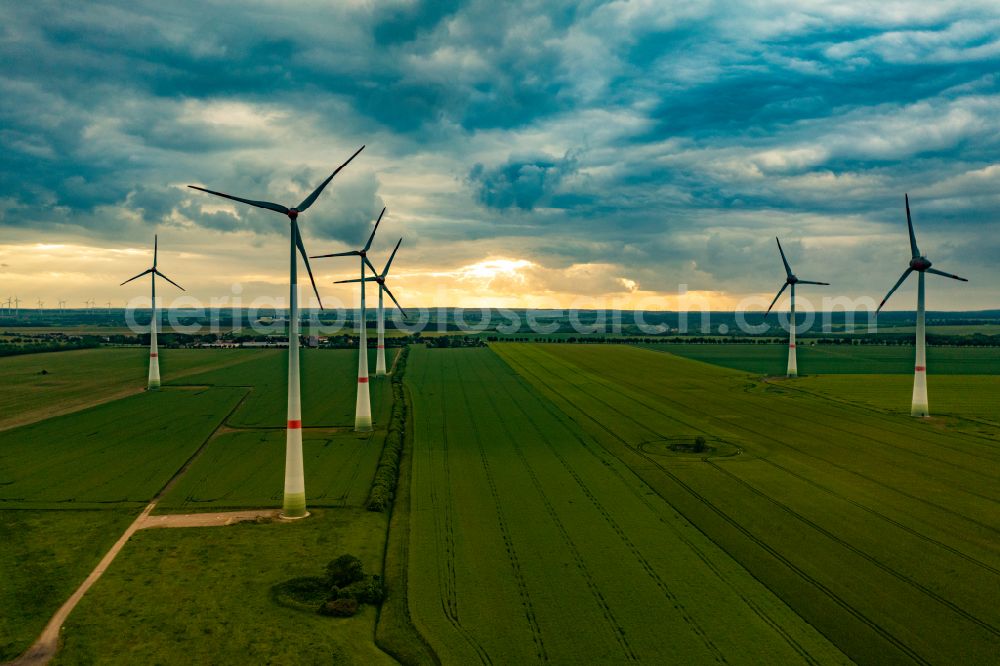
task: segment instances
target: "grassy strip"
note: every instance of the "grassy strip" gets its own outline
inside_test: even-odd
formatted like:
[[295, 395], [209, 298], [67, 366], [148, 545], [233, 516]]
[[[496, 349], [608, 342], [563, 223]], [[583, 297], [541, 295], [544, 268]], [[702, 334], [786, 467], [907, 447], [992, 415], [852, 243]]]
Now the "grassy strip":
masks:
[[402, 663], [410, 665], [440, 665], [440, 659], [413, 623], [409, 612], [408, 589], [408, 576], [410, 533], [411, 467], [413, 453], [412, 402], [408, 392], [404, 393], [407, 405], [407, 422], [409, 426], [406, 431], [400, 467], [397, 491], [392, 507], [384, 556], [383, 575], [387, 592], [386, 597], [379, 609], [376, 622], [375, 641], [376, 645]]
[[408, 345], [400, 351], [391, 380], [392, 388], [392, 409], [387, 434], [366, 506], [371, 511], [383, 512], [391, 506], [399, 474], [400, 460], [404, 443], [406, 416], [406, 403], [403, 386], [403, 377], [405, 373], [406, 361], [409, 351]]

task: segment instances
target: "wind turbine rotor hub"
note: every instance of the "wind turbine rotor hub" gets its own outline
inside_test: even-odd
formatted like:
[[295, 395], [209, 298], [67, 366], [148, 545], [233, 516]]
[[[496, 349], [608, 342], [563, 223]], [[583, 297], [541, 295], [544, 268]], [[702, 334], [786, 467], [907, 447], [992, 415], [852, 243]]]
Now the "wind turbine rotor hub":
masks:
[[921, 272], [925, 271], [932, 266], [932, 262], [924, 257], [917, 257], [912, 259], [910, 263], [910, 268], [916, 271]]
[[287, 214], [290, 219], [295, 220], [300, 212], [295, 208], [292, 208], [288, 210]]
[[799, 281], [797, 277], [794, 275], [790, 275], [786, 278], [786, 282], [789, 284], [795, 284]]

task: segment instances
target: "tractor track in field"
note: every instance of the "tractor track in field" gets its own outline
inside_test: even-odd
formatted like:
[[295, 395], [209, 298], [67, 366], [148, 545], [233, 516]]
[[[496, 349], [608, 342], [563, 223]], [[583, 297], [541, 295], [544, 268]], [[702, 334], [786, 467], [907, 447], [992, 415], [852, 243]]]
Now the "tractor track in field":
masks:
[[[872, 403], [852, 400], [839, 397], [831, 394], [809, 389], [801, 386], [794, 386], [781, 384], [770, 377], [763, 377], [761, 381], [766, 384], [820, 398], [829, 401], [847, 405], [883, 416], [889, 417], [903, 415], [903, 411], [895, 411], [878, 406]], [[1000, 423], [981, 418], [960, 415], [942, 411], [939, 416], [996, 428], [1000, 428]], [[957, 433], [948, 433], [984, 441], [985, 443], [975, 442], [983, 446], [993, 445], [990, 450], [994, 450], [998, 438], [967, 431], [961, 431]], [[956, 452], [970, 455], [967, 450], [961, 449]], [[951, 450], [956, 450], [950, 447], [945, 447]]]
[[[587, 452], [610, 471], [634, 497], [647, 507], [676, 537], [690, 549], [697, 559], [703, 563], [718, 579], [746, 604], [750, 611], [785, 641], [787, 645], [807, 663], [816, 666], [820, 664], [779, 622], [771, 617], [762, 607], [736, 587], [708, 556], [684, 534], [666, 521], [652, 502], [631, 483], [626, 480], [620, 469], [605, 462], [606, 455], [620, 464], [624, 464], [595, 440], [588, 443], [580, 434], [574, 431], [574, 438]], [[542, 402], [549, 414], [560, 421], [568, 418], [574, 426], [578, 423], [547, 399]], [[519, 368], [515, 370], [519, 382], [530, 390], [536, 390], [521, 374], [527, 374], [541, 381], [541, 376], [518, 363]], [[679, 517], [682, 515], [671, 504], [661, 497], [667, 507]], [[742, 567], [738, 560], [720, 547], [720, 551], [725, 553], [728, 558]], [[649, 486], [626, 465], [632, 475], [647, 487]], [[686, 522], [703, 534], [702, 530], [685, 518]], [[511, 360], [503, 356], [504, 361], [510, 364]]]
[[[804, 477], [767, 458], [758, 458], [766, 463], [782, 470], [795, 477], [800, 478], [823, 490], [884, 520], [925, 541], [939, 546], [947, 552], [958, 555], [962, 558], [981, 567], [993, 573], [1000, 573], [999, 570], [979, 560], [929, 536], [920, 533], [880, 513], [876, 510], [866, 506], [859, 502], [847, 498], [814, 482], [810, 481]], [[669, 402], [681, 409], [685, 408], [684, 404], [663, 396], [663, 402]], [[973, 523], [996, 531], [996, 529], [960, 514], [956, 514]], [[767, 434], [741, 425], [744, 430], [766, 438]], [[651, 410], [656, 411], [656, 407], [644, 402], [640, 399], [634, 398], [638, 403]], [[696, 428], [691, 424], [670, 415], [670, 418], [690, 428]], [[777, 442], [804, 455], [811, 455], [793, 446]], [[907, 493], [892, 488], [880, 483], [878, 485], [885, 487], [910, 497]], [[850, 471], [834, 463], [818, 458], [845, 471]], [[637, 385], [622, 381], [623, 384], [639, 390]], [[704, 460], [719, 469], [717, 464], [706, 459]], [[715, 421], [719, 421], [718, 417], [706, 416]], [[634, 419], [630, 419], [642, 427], [646, 427]], [[990, 625], [990, 631], [994, 632], [998, 630]], [[932, 505], [954, 514], [954, 513], [930, 503]], [[865, 558], [874, 557], [864, 553]], [[858, 475], [863, 478], [868, 479], [865, 475]], [[560, 362], [565, 363], [560, 358]]]
[[[559, 517], [555, 507], [545, 492], [543, 485], [528, 461], [522, 448], [518, 445], [516, 436], [511, 433], [506, 420], [500, 419], [502, 426], [538, 493], [547, 512], [560, 534], [566, 547], [570, 552], [578, 570], [585, 581], [594, 600], [600, 608], [611, 634], [621, 647], [629, 661], [638, 661], [638, 657], [628, 640], [625, 632], [596, 582], [577, 546]], [[493, 412], [499, 414], [493, 395], [489, 391], [485, 392]], [[534, 421], [521, 408], [521, 413], [531, 422], [536, 431], [540, 433]], [[545, 439], [547, 445], [551, 448], [551, 444]], [[512, 397], [508, 389], [507, 395]]]
[[953, 602], [942, 597], [932, 590], [919, 582], [881, 562], [873, 556], [854, 546], [783, 503], [760, 490], [748, 482], [740, 478], [711, 461], [705, 461], [709, 466], [728, 477], [754, 494], [762, 498], [810, 528], [850, 551], [889, 575], [906, 584], [970, 622], [980, 627], [995, 636], [1000, 637], [1000, 630], [989, 623], [973, 615]]
[[[895, 431], [883, 426], [879, 423], [866, 424], [871, 430], [896, 435], [900, 429], [906, 429], [912, 441], [947, 450], [959, 455], [994, 464], [1000, 463], [1000, 455], [984, 455], [970, 451], [966, 448], [950, 447], [947, 442], [935, 441], [927, 438], [927, 428], [911, 419], [903, 422], [894, 421]], [[808, 395], [822, 399], [819, 411], [827, 415], [831, 414], [830, 410], [824, 406], [822, 402], [843, 404], [868, 412], [882, 420], [896, 416], [892, 413], [878, 410], [867, 406], [848, 401], [832, 399], [814, 392], [764, 379], [763, 384], [769, 388], [776, 388], [780, 391], [787, 390], [796, 393]], [[864, 438], [880, 442], [884, 445], [933, 462], [950, 466], [963, 471], [991, 478], [988, 474], [964, 466], [951, 461], [916, 451], [910, 448], [882, 441], [866, 434], [837, 427], [841, 432], [848, 432]], [[948, 436], [972, 439], [970, 443], [980, 447], [985, 447], [992, 453], [996, 453], [995, 440], [979, 437], [965, 432], [951, 432]], [[933, 433], [936, 439], [940, 439], [941, 433]]]
[[[525, 617], [532, 633], [536, 656], [541, 661], [548, 661], [548, 657], [528, 587], [523, 575], [511, 532], [506, 519], [497, 485], [491, 468], [477, 420], [470, 418], [474, 437], [478, 448], [480, 459], [492, 497], [497, 521], [505, 547], [508, 559], [511, 565], [518, 588]], [[468, 399], [467, 391], [459, 391], [465, 406], [465, 413], [470, 415], [474, 413]]]
[[917, 538], [940, 548], [954, 555], [995, 575], [1000, 576], [1000, 570], [943, 542], [921, 533], [906, 525], [859, 502], [837, 492], [768, 458], [757, 458], [762, 462], [774, 467], [791, 476], [809, 485], [872, 515]]
[[[766, 441], [773, 443], [862, 479], [872, 484], [961, 519], [989, 531], [1000, 534], [1000, 528], [979, 521], [972, 517], [882, 482], [877, 479], [815, 454], [804, 450], [786, 442], [774, 439], [769, 433], [754, 429], [745, 424], [754, 422], [755, 412], [740, 411], [741, 421], [739, 428], [762, 438]], [[632, 389], [629, 399], [657, 414], [662, 414], [659, 405], [651, 405], [635, 395], [637, 391], [639, 395], [646, 395], [647, 391], [640, 386], [622, 379], [614, 388], [628, 387]], [[661, 401], [672, 404], [682, 412], [690, 411], [691, 407], [681, 402], [661, 395]], [[577, 366], [547, 353], [546, 357], [573, 371]], [[721, 424], [726, 428], [733, 428], [735, 423], [710, 415], [704, 417]], [[699, 428], [673, 415], [666, 415], [672, 420], [695, 430]], [[958, 489], [967, 494], [991, 501], [996, 501], [965, 489]], [[786, 418], [798, 421], [802, 418], [794, 415], [781, 414]], [[629, 417], [629, 419], [648, 431], [648, 427]], [[808, 437], [809, 433], [797, 430], [800, 435]], [[602, 379], [602, 383], [607, 386], [608, 382]], [[610, 408], [620, 413], [615, 407]], [[792, 428], [786, 424], [786, 429]]]
[[[898, 650], [914, 661], [923, 664], [929, 664], [929, 662], [887, 630], [855, 608], [831, 589], [792, 562], [774, 548], [755, 535], [681, 479], [675, 473], [651, 456], [634, 447], [595, 417], [582, 410], [576, 410], [610, 436], [657, 468], [665, 476], [741, 534], [825, 596], [831, 601]], [[659, 437], [663, 436], [606, 402], [588, 393], [591, 398], [605, 405], [608, 409]], [[555, 359], [563, 366], [568, 364], [561, 359]], [[567, 380], [570, 385], [582, 390], [579, 386]]]
[[[438, 495], [438, 484], [431, 482], [429, 486], [430, 499], [433, 510], [436, 537], [434, 541], [437, 554], [438, 589], [444, 593], [440, 598], [442, 611], [445, 617], [455, 630], [470, 646], [483, 664], [493, 664], [492, 659], [485, 649], [462, 624], [459, 617], [457, 593], [457, 577], [455, 565], [456, 550], [454, 528], [454, 506], [449, 459], [449, 446], [447, 420], [447, 413], [443, 401], [438, 401], [441, 406], [440, 416], [442, 425], [441, 432], [442, 461], [441, 466], [444, 477], [445, 496], [443, 500]], [[429, 372], [429, 364], [425, 363], [418, 384], [424, 383]], [[433, 468], [432, 455], [428, 452], [429, 467]], [[417, 452], [416, 438], [414, 438], [414, 458]], [[443, 363], [439, 369], [443, 378]], [[443, 381], [439, 381], [439, 385], [444, 385]]]

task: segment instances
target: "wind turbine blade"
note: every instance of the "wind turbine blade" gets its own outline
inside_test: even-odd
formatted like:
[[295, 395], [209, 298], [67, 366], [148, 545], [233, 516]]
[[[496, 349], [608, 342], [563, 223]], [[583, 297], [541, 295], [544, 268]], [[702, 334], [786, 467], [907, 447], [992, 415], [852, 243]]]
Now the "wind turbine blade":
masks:
[[825, 285], [829, 287], [830, 283], [821, 282], [817, 281], [813, 281], [803, 280], [799, 279], [797, 283], [800, 284]]
[[349, 164], [365, 147], [363, 144], [347, 161], [335, 169], [333, 173], [316, 188], [296, 209], [300, 212], [304, 211], [310, 207], [329, 183], [339, 171]]
[[889, 298], [899, 287], [905, 280], [913, 270], [912, 268], [907, 268], [897, 282], [887, 294], [880, 304], [876, 311], [876, 315], [877, 315]]
[[771, 303], [767, 311], [764, 316], [766, 318], [778, 299], [787, 287], [789, 283], [785, 282]]
[[154, 255], [153, 268], [155, 269], [157, 265], [158, 247], [158, 237], [154, 233]]
[[323, 309], [322, 301], [317, 288], [306, 251], [299, 230], [296, 220], [292, 220], [292, 226], [296, 244], [305, 264], [311, 282], [321, 310]]
[[360, 255], [360, 251], [354, 250], [345, 252], [311, 256], [310, 258], [325, 258], [332, 257], [351, 256], [355, 256]]
[[[351, 279], [335, 281], [334, 284], [353, 283], [358, 283], [362, 281], [359, 277], [354, 279]], [[366, 277], [364, 281], [374, 281], [374, 278]]]
[[400, 305], [397, 300], [389, 289], [383, 284], [379, 286], [389, 295], [393, 302], [403, 315], [406, 320], [408, 317], [404, 309]]
[[272, 210], [284, 214], [288, 213], [289, 209], [279, 204], [263, 201], [250, 200], [203, 188], [197, 186], [189, 185], [188, 187], [194, 189], [232, 200], [248, 204], [257, 207]]
[[948, 273], [932, 268], [927, 268], [926, 272], [935, 274], [954, 279], [965, 282], [968, 282], [968, 280], [953, 274]]
[[783, 252], [783, 250], [780, 244], [780, 240], [776, 237], [776, 241], [778, 245], [780, 254], [786, 271], [786, 275], [791, 276], [792, 272]]
[[386, 208], [384, 207], [381, 212], [377, 220], [369, 238], [366, 244], [363, 249], [363, 251], [367, 251], [370, 247], [373, 241], [374, 236], [376, 232], [380, 222], [386, 211]]
[[187, 291], [185, 289], [173, 281], [157, 269], [155, 268], [151, 270], [153, 272], [183, 291]]
[[[120, 284], [122, 286], [147, 274], [151, 273], [154, 269], [150, 268], [131, 278]], [[8, 304], [11, 302], [9, 300]]]
[[908, 194], [904, 194], [906, 209], [908, 228], [912, 255], [912, 259], [921, 256], [915, 239], [915, 235], [912, 223], [909, 205], [908, 202]]
[[378, 275], [378, 274], [376, 270], [367, 257], [366, 255], [363, 259], [364, 262], [369, 268], [372, 271], [373, 275]]
[[392, 262], [400, 246], [403, 239], [400, 238], [384, 268], [381, 274], [381, 278], [385, 278], [387, 275]]

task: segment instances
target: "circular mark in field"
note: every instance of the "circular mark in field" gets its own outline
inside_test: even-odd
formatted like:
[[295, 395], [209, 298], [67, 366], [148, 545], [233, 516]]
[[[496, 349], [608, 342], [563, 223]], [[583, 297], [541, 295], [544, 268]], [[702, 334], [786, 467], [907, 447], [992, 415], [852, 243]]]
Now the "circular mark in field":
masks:
[[721, 438], [695, 434], [661, 438], [640, 443], [639, 449], [648, 455], [676, 460], [696, 461], [706, 459], [733, 457], [742, 454], [742, 449], [738, 446]]

